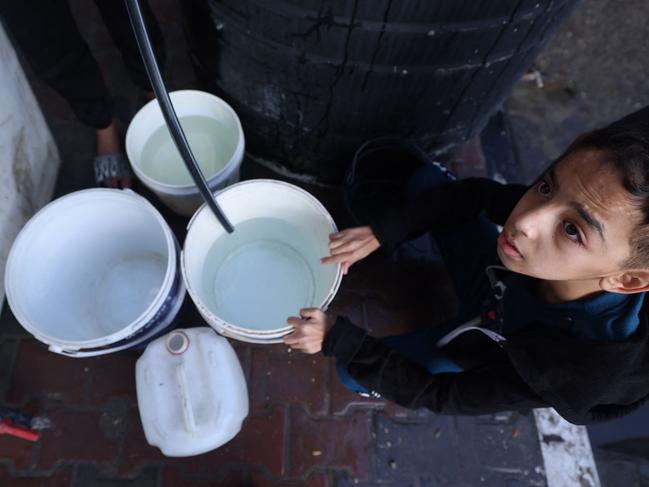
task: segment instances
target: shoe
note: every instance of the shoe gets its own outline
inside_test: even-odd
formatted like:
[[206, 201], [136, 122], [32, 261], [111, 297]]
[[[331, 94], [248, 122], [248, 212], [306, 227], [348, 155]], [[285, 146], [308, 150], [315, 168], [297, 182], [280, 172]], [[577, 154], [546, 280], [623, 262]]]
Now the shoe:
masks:
[[126, 187], [132, 186], [133, 175], [126, 155], [120, 152], [110, 154], [100, 155], [95, 157], [94, 162], [95, 182], [97, 186], [108, 187], [120, 187], [125, 180], [129, 183]]
[[375, 391], [371, 390], [367, 392], [357, 392], [358, 395], [364, 398], [367, 398], [380, 399], [383, 397], [378, 393]]

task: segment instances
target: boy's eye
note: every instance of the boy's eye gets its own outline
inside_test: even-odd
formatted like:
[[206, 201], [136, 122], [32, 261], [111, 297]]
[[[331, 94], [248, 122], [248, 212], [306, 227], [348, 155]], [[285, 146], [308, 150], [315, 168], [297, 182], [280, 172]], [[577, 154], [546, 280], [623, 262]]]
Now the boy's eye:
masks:
[[581, 242], [581, 238], [578, 227], [572, 223], [568, 222], [564, 222], [564, 230], [568, 238], [576, 242]]
[[550, 194], [551, 190], [550, 185], [546, 182], [542, 180], [539, 183], [537, 190], [540, 195], [546, 196]]

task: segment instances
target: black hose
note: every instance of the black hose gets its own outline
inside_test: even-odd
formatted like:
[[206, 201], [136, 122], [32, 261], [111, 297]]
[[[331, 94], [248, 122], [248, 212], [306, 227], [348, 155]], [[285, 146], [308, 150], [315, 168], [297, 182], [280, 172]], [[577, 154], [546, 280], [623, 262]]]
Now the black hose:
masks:
[[168, 128], [184, 162], [203, 198], [225, 230], [230, 234], [235, 230], [218, 205], [191, 150], [176, 114], [163, 81], [147, 31], [140, 5], [138, 0], [125, 0], [126, 6], [145, 67]]

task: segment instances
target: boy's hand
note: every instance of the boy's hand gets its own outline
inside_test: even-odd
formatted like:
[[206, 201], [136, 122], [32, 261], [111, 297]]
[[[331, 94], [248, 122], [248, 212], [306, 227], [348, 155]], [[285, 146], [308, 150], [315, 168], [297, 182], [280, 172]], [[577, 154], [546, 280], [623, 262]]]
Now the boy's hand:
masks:
[[295, 317], [288, 318], [287, 323], [295, 327], [295, 331], [284, 337], [284, 343], [299, 351], [309, 354], [313, 354], [321, 351], [323, 341], [327, 332], [334, 325], [333, 320], [318, 308], [305, 308], [300, 310], [301, 318]]
[[321, 261], [324, 264], [342, 263], [343, 274], [347, 274], [351, 265], [364, 258], [380, 247], [380, 244], [373, 231], [370, 226], [364, 226], [347, 229], [337, 233], [330, 235], [330, 239], [329, 248], [332, 256], [322, 258]]

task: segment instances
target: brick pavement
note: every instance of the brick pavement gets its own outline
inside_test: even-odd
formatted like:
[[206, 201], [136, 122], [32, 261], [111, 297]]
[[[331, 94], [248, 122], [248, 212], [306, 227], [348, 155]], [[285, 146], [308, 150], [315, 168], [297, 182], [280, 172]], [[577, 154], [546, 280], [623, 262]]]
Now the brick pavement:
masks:
[[[249, 387], [250, 413], [239, 435], [217, 450], [191, 458], [167, 458], [146, 443], [140, 421], [135, 393], [134, 366], [140, 351], [129, 351], [88, 359], [74, 359], [52, 354], [23, 331], [6, 305], [0, 318], [0, 402], [48, 419], [50, 424], [36, 445], [0, 435], [0, 486], [22, 487], [203, 486], [349, 486], [506, 485], [544, 485], [533, 418], [512, 413], [494, 417], [462, 418], [436, 416], [425, 411], [410, 411], [382, 401], [362, 398], [346, 390], [336, 377], [333, 361], [320, 355], [308, 356], [279, 345], [264, 346], [233, 342]], [[376, 335], [407, 331], [443, 319], [453, 312], [452, 290], [440, 265], [432, 263], [418, 271], [437, 283], [437, 295], [426, 295], [416, 291], [422, 286], [414, 265], [398, 266], [378, 255], [352, 268], [330, 310], [347, 316]], [[177, 327], [203, 325], [188, 297], [176, 323]], [[311, 188], [327, 205], [345, 226], [338, 198], [327, 197], [321, 189]], [[163, 210], [173, 226], [182, 228], [171, 214]]]
[[[282, 345], [264, 346], [233, 343], [244, 368], [250, 394], [251, 412], [239, 435], [223, 447], [203, 455], [182, 459], [164, 458], [157, 449], [147, 445], [139, 419], [134, 388], [134, 364], [138, 352], [128, 352], [90, 359], [71, 359], [50, 353], [29, 337], [2, 339], [2, 345], [10, 344], [17, 349], [11, 375], [5, 384], [5, 403], [49, 419], [51, 423], [38, 443], [32, 444], [6, 436], [0, 437], [0, 485], [21, 487], [38, 485], [75, 487], [124, 485], [151, 486], [206, 485], [230, 486], [299, 485], [309, 486], [352, 485], [373, 485], [382, 480], [395, 485], [414, 484], [422, 474], [438, 478], [444, 485], [455, 485], [448, 480], [460, 472], [461, 451], [475, 451], [475, 441], [467, 441], [467, 448], [461, 447], [462, 435], [475, 435], [454, 418], [436, 416], [420, 411], [409, 411], [381, 401], [364, 399], [345, 390], [336, 378], [331, 360], [318, 356], [308, 356], [291, 351]], [[498, 424], [498, 441], [516, 443], [519, 429], [534, 427], [529, 418], [513, 416]], [[3, 325], [12, 318], [6, 307]]]
[[[47, 351], [19, 327], [6, 304], [0, 317], [0, 403], [49, 419], [50, 424], [36, 445], [0, 435], [0, 487], [193, 487], [386, 486], [403, 487], [500, 485], [512, 486], [544, 486], [533, 418], [517, 414], [472, 418], [439, 417], [423, 411], [412, 411], [350, 393], [337, 380], [331, 360], [318, 356], [304, 356], [279, 345], [263, 346], [234, 343], [248, 383], [251, 409], [240, 434], [221, 448], [199, 456], [182, 459], [167, 458], [146, 443], [137, 410], [133, 366], [140, 352], [130, 351], [89, 359], [75, 359], [58, 356]], [[398, 266], [377, 256], [351, 269], [331, 309], [348, 316], [375, 335], [403, 332], [444, 319], [453, 313], [453, 298], [442, 267], [414, 262]], [[79, 124], [56, 96], [38, 80], [31, 79], [63, 159], [56, 195], [92, 186], [93, 132]], [[104, 30], [99, 23], [91, 3], [76, 0], [71, 2], [83, 21], [81, 25], [114, 93], [117, 116], [125, 127], [137, 107], [132, 86]], [[175, 3], [168, 0], [154, 0], [154, 9], [161, 14], [170, 60], [171, 89], [195, 87], [186, 56]], [[319, 187], [307, 188], [326, 203], [341, 228], [350, 224], [341, 210], [340, 195]], [[472, 174], [481, 174], [480, 146], [475, 142], [463, 156], [460, 168], [471, 167]], [[198, 326], [204, 323], [187, 297], [178, 321], [177, 326]], [[160, 209], [182, 243], [186, 220]], [[243, 178], [266, 176], [245, 165]]]

